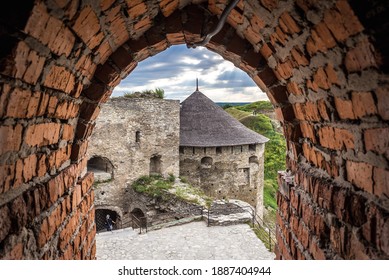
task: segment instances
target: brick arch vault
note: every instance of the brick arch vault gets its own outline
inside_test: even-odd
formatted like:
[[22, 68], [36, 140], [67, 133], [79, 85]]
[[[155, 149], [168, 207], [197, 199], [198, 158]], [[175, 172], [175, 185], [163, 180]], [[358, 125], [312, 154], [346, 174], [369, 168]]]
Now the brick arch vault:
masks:
[[[250, 75], [257, 85], [267, 93], [283, 126], [288, 148], [286, 162], [295, 182], [279, 177], [277, 228], [277, 259], [389, 259], [389, 148], [389, 102], [387, 66], [387, 49], [388, 6], [374, 1], [359, 1], [265, 0], [244, 0], [233, 10], [221, 32], [207, 44], [207, 48], [220, 54]], [[114, 86], [134, 69], [138, 62], [164, 50], [173, 44], [187, 44], [198, 40], [215, 26], [227, 0], [149, 0], [113, 0], [91, 1], [66, 0], [14, 1], [9, 8], [0, 11], [0, 74], [0, 259], [95, 259], [95, 233], [93, 197], [93, 174], [86, 173], [86, 149], [101, 105], [110, 95]]]

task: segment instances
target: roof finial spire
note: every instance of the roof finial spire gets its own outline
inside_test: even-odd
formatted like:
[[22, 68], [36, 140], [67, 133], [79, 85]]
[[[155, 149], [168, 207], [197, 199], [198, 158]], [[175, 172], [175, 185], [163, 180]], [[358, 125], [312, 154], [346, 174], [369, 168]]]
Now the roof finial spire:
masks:
[[199, 91], [198, 86], [198, 78], [196, 78], [196, 91]]

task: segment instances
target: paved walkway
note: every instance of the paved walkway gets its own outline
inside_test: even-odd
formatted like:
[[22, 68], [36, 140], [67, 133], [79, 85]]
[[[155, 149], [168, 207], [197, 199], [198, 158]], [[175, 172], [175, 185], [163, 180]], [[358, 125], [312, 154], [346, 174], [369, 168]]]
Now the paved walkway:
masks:
[[146, 260], [212, 260], [221, 259], [230, 260], [234, 259], [241, 260], [270, 260], [274, 259], [275, 255], [267, 250], [263, 243], [259, 240], [249, 226], [245, 224], [207, 227], [204, 222], [193, 222], [187, 224], [151, 231], [145, 234], [139, 235], [131, 229], [126, 229], [113, 232], [107, 232], [101, 233], [96, 236], [97, 251], [96, 255], [98, 260], [121, 260], [125, 259]]

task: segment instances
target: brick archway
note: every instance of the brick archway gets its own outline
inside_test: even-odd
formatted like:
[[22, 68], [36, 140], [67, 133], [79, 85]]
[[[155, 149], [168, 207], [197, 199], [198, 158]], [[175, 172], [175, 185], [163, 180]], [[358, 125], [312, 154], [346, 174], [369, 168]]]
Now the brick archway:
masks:
[[[294, 177], [294, 184], [288, 184], [284, 178], [278, 178], [281, 186], [278, 196], [277, 259], [334, 258], [356, 259], [365, 258], [389, 258], [388, 180], [389, 176], [389, 114], [389, 94], [387, 81], [385, 43], [379, 21], [371, 23], [355, 15], [361, 8], [353, 1], [308, 1], [246, 0], [240, 2], [230, 15], [224, 28], [207, 46], [249, 74], [259, 87], [266, 91], [276, 110], [277, 116], [282, 123], [288, 146], [287, 165]], [[0, 258], [81, 259], [95, 258], [95, 234], [92, 181], [94, 177], [89, 173], [85, 174], [87, 145], [102, 103], [109, 97], [114, 86], [134, 69], [138, 62], [164, 50], [170, 45], [196, 42], [214, 26], [225, 5], [223, 0], [196, 1], [184, 6], [179, 0], [129, 1], [102, 0], [89, 4], [76, 0], [49, 0], [15, 3], [15, 8], [1, 15], [1, 38], [4, 43], [0, 55], [1, 90], [0, 103], [0, 245]], [[386, 19], [387, 9], [367, 6], [376, 17]]]

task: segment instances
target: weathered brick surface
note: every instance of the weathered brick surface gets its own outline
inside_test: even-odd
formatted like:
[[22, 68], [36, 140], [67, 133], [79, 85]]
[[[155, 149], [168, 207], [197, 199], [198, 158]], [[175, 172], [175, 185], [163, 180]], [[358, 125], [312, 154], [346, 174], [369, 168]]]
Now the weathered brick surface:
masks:
[[42, 124], [31, 125], [26, 129], [25, 136], [25, 143], [30, 146], [43, 146], [57, 143], [59, 139], [61, 125], [57, 123], [44, 123]]
[[[229, 16], [221, 32], [213, 37], [208, 47], [247, 72], [258, 86], [265, 91], [276, 108], [276, 115], [282, 122], [288, 145], [287, 168], [293, 172], [295, 180], [288, 194], [278, 193], [277, 259], [388, 258], [388, 183], [389, 163], [388, 144], [389, 97], [385, 67], [386, 55], [377, 44], [377, 38], [372, 37], [375, 21], [371, 19], [366, 30], [352, 9], [357, 3], [344, 0], [331, 1], [325, 4], [321, 1], [297, 0], [293, 3], [275, 0], [241, 1]], [[0, 209], [0, 244], [6, 245], [7, 251], [0, 251], [0, 258], [93, 259], [95, 254], [92, 176], [79, 177], [86, 164], [85, 153], [101, 103], [106, 101], [115, 86], [143, 60], [166, 49], [170, 45], [199, 41], [216, 23], [227, 1], [183, 1], [173, 0], [151, 1], [122, 1], [104, 0], [97, 3], [55, 0], [37, 2], [12, 30], [2, 25], [3, 42], [0, 63], [0, 194], [8, 198], [8, 192], [28, 188], [23, 194], [7, 202]], [[35, 235], [37, 249], [29, 249], [21, 242], [26, 239], [25, 227]]]
[[43, 85], [47, 87], [60, 90], [65, 92], [69, 94], [72, 91], [75, 84], [75, 78], [73, 74], [68, 70], [65, 67], [53, 65], [44, 80]]
[[72, 28], [76, 33], [87, 45], [90, 49], [94, 49], [102, 40], [105, 36], [100, 32], [100, 25], [99, 20], [96, 14], [90, 6], [86, 6], [86, 7], [82, 9], [75, 22]]
[[64, 25], [62, 21], [48, 14], [47, 9], [44, 4], [41, 2], [36, 4], [29, 19], [25, 28], [25, 32], [29, 33], [30, 35], [39, 40], [43, 44], [49, 47], [51, 51], [58, 55], [62, 55], [69, 56], [73, 47], [75, 40], [73, 33]]
[[356, 118], [361, 118], [367, 116], [375, 115], [377, 113], [377, 109], [372, 95], [370, 92], [353, 92], [352, 95], [352, 100], [353, 110]]
[[323, 127], [318, 131], [320, 144], [324, 147], [336, 150], [340, 150], [344, 148], [349, 149], [353, 149], [355, 146], [353, 133], [348, 130], [344, 129], [328, 127]]
[[22, 134], [23, 128], [20, 124], [15, 126], [0, 126], [0, 154], [2, 154], [9, 151], [15, 151], [19, 150], [22, 140]]
[[24, 80], [26, 82], [31, 84], [35, 84], [38, 80], [42, 72], [46, 59], [35, 51], [30, 49], [30, 48], [24, 41], [20, 41], [16, 47], [14, 53], [12, 57], [8, 58], [7, 65], [2, 72], [3, 74], [11, 76], [15, 78]]
[[389, 128], [378, 128], [374, 129], [369, 129], [365, 130], [364, 135], [366, 150], [375, 152], [379, 154], [382, 154], [389, 158]]

